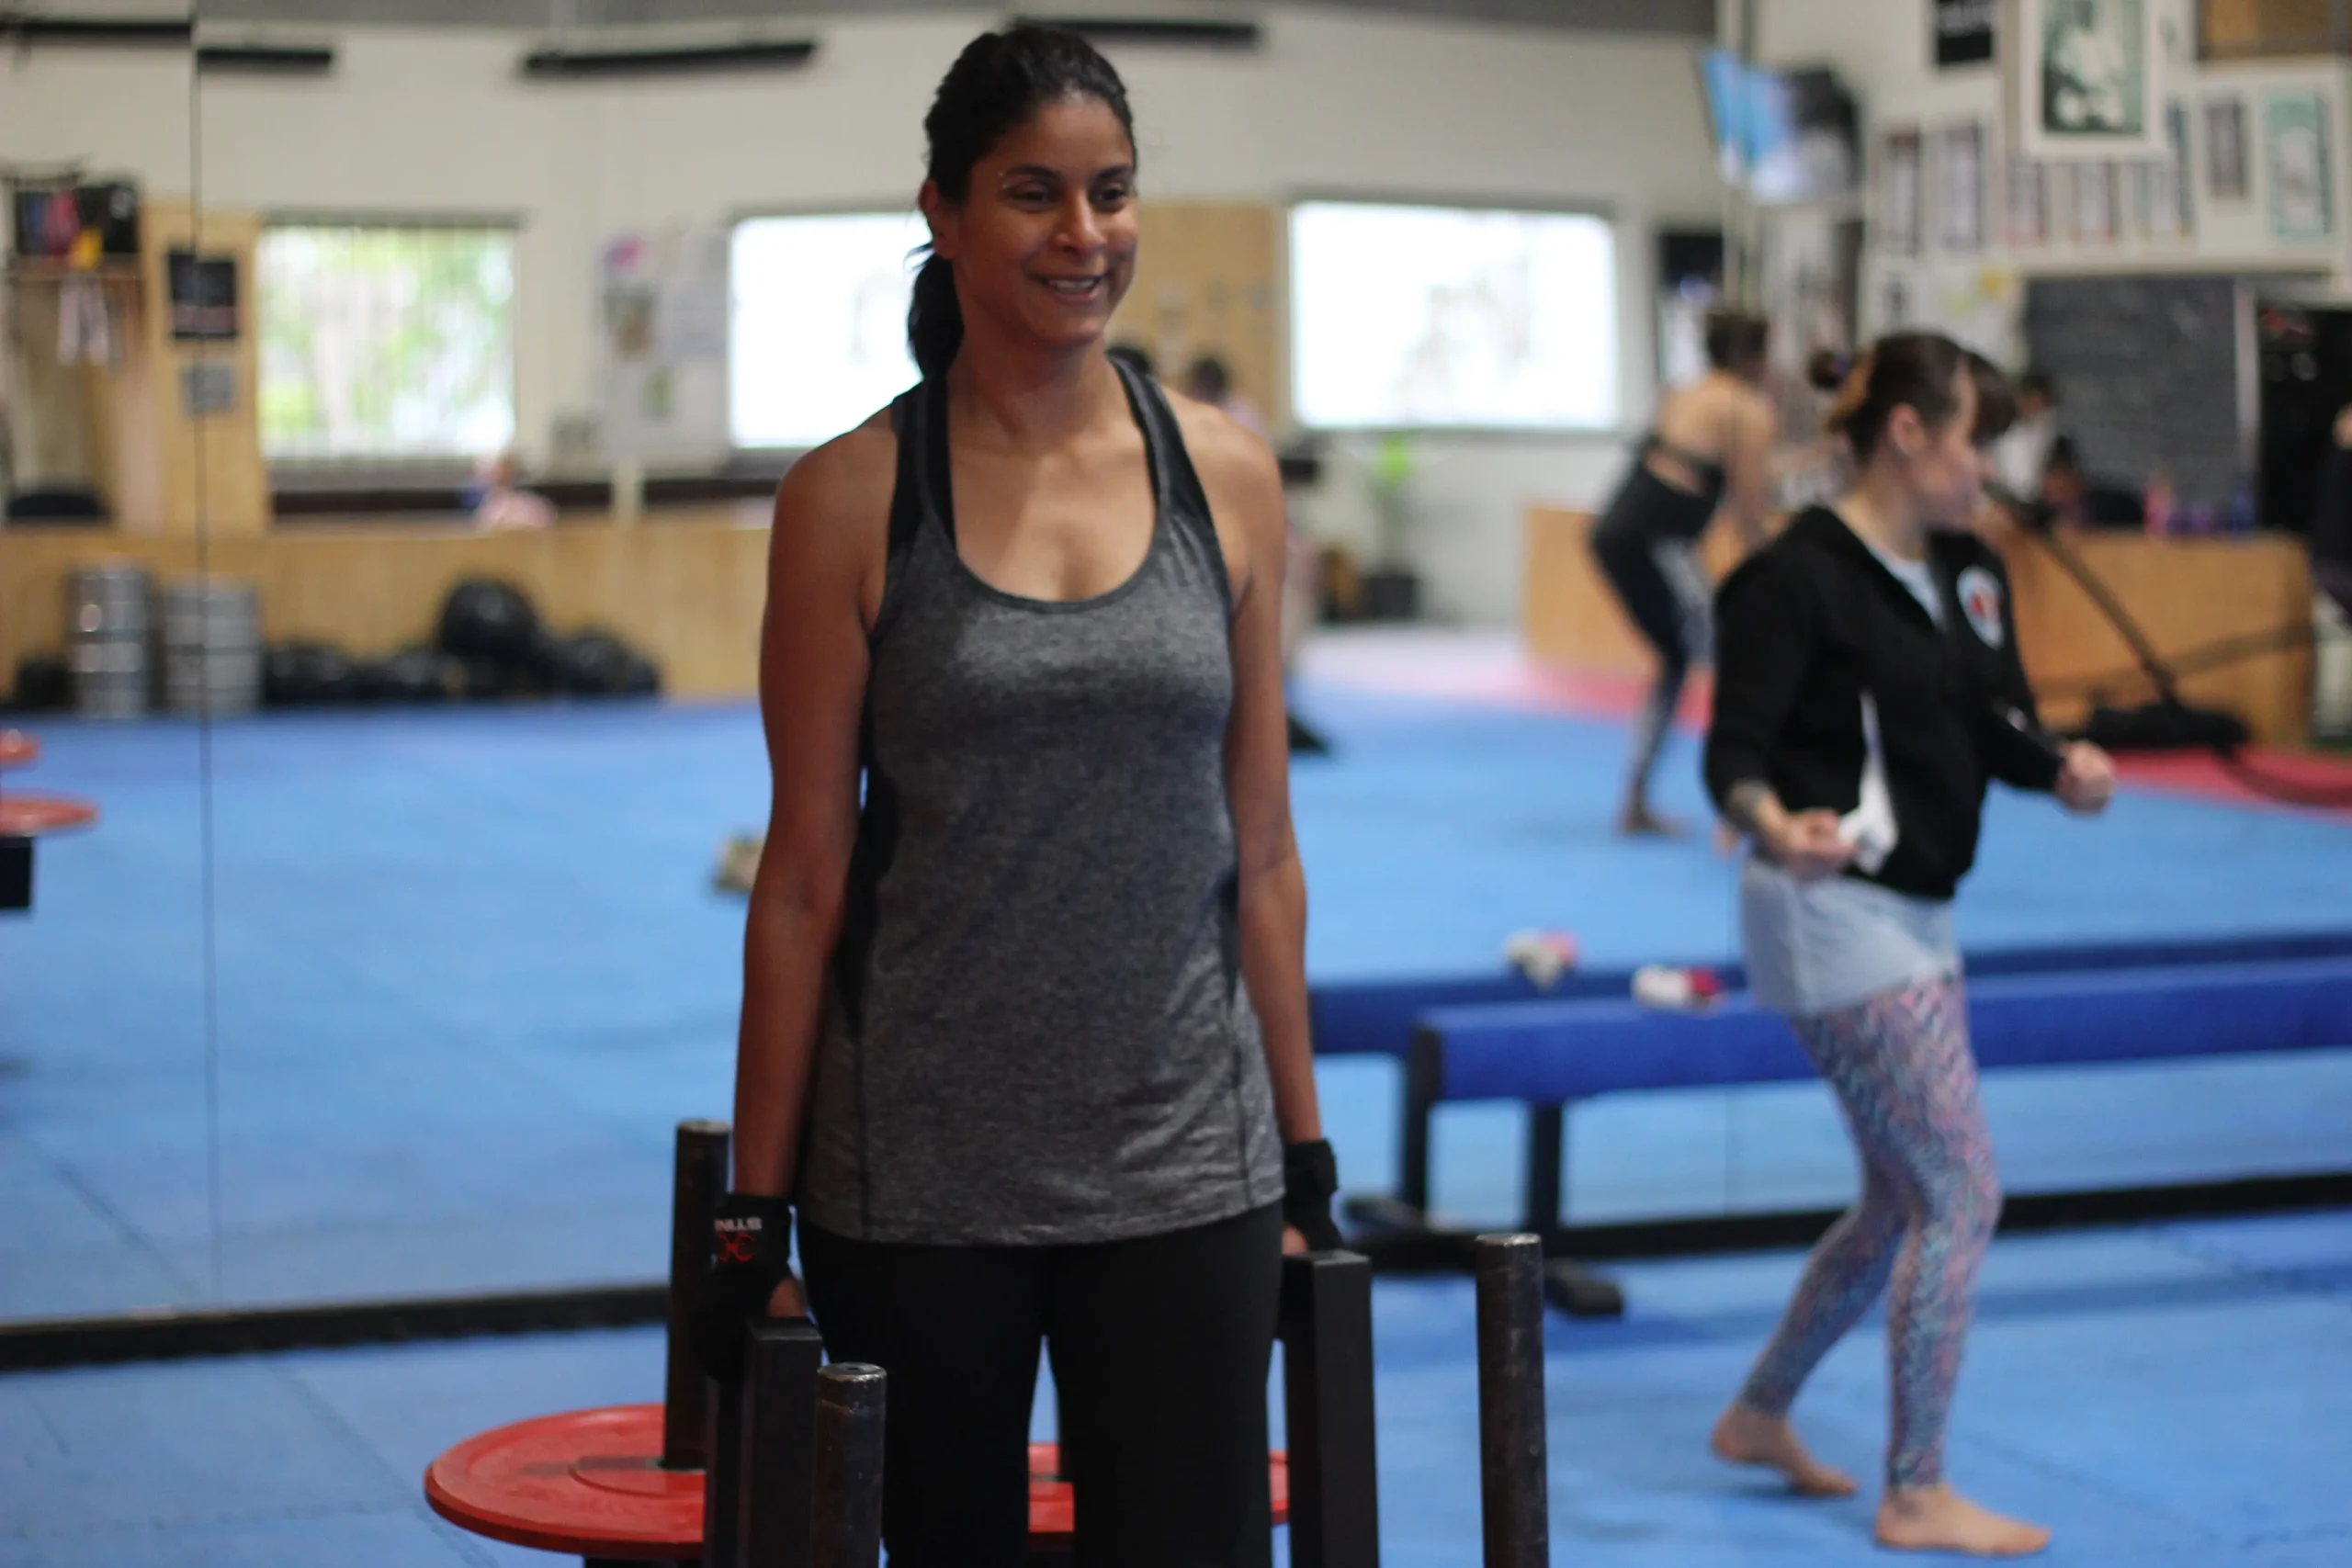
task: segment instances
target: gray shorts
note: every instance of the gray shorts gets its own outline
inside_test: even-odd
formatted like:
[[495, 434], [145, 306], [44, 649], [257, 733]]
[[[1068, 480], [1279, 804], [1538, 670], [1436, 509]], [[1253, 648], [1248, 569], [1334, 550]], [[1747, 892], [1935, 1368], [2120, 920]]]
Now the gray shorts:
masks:
[[1950, 902], [1915, 898], [1853, 877], [1838, 876], [1805, 884], [1752, 853], [1745, 863], [1741, 878], [1740, 915], [1750, 992], [1758, 1005], [1792, 1016], [1806, 1017], [1849, 1008], [1891, 988], [1960, 973], [1962, 966]]

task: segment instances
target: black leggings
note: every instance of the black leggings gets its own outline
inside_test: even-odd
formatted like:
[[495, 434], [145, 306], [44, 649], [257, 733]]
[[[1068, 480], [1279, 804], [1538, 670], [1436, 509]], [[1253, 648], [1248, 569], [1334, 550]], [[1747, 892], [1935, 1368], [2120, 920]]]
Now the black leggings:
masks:
[[[1596, 529], [1590, 544], [1595, 557], [1634, 626], [1657, 652], [1658, 672], [1636, 723], [1631, 770], [1631, 791], [1637, 801], [1643, 797], [1692, 663], [1711, 657], [1709, 585], [1697, 559], [1695, 541], [1648, 536], [1631, 528], [1602, 526]], [[1645, 472], [1639, 476], [1659, 490], [1667, 488]]]
[[1027, 1542], [1027, 1441], [1042, 1341], [1048, 1348], [1060, 1404], [1063, 1470], [1076, 1490], [1076, 1562], [1087, 1568], [1267, 1568], [1272, 1555], [1266, 1393], [1279, 1299], [1280, 1207], [1270, 1206], [1205, 1226], [1132, 1240], [1072, 1247], [929, 1246], [852, 1241], [801, 1222], [798, 1241], [809, 1303], [831, 1359], [876, 1363], [888, 1372], [883, 1531], [892, 1568], [1021, 1568]]

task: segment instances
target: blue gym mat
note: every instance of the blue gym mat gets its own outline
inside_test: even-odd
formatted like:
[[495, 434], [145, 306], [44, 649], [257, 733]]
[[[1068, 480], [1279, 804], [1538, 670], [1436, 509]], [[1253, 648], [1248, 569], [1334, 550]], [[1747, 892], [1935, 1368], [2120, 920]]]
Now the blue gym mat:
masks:
[[[0, 921], [0, 1315], [59, 1315], [175, 1303], [311, 1301], [653, 1279], [664, 1269], [671, 1124], [728, 1109], [742, 908], [707, 886], [719, 839], [759, 823], [766, 782], [750, 707], [613, 704], [269, 716], [219, 726], [40, 724], [48, 754], [24, 784], [92, 796], [105, 813], [95, 831], [43, 843], [34, 913]], [[1623, 736], [1606, 724], [1310, 687], [1300, 703], [1338, 748], [1293, 770], [1312, 902], [1308, 968], [1317, 986], [1496, 974], [1505, 933], [1536, 924], [1577, 931], [1593, 965], [1730, 955], [1732, 868], [1702, 843], [1626, 845], [1608, 831]], [[2132, 793], [2099, 823], [2066, 820], [2045, 802], [1998, 796], [1961, 923], [1971, 946], [2352, 931], [2352, 827], [2286, 812]], [[2011, 1076], [1985, 1089], [2009, 1184], [2022, 1190], [2339, 1167], [2352, 1117], [2352, 1052], [2281, 1062], [2190, 1063]], [[1582, 1219], [1838, 1202], [1852, 1190], [1849, 1159], [1825, 1097], [1805, 1084], [1598, 1105], [1572, 1121], [1569, 1216]], [[1434, 1153], [1438, 1208], [1469, 1219], [1507, 1218], [1517, 1206], [1518, 1111], [1465, 1106], [1440, 1116]], [[1325, 1063], [1326, 1114], [1351, 1187], [1385, 1189], [1395, 1172], [1396, 1067], [1378, 1059]], [[201, 761], [209, 750], [216, 987], [207, 993]], [[1672, 753], [1664, 805], [1700, 817], [1692, 747]], [[216, 1014], [218, 1057], [207, 1060], [207, 1006]]]
[[[2334, 1568], [2352, 1560], [2352, 1433], [2340, 1410], [2352, 1369], [2352, 1213], [2002, 1239], [1991, 1250], [1950, 1437], [1950, 1473], [1962, 1489], [2054, 1529], [2051, 1562], [2096, 1568]], [[0, 1378], [0, 1559], [15, 1568], [547, 1568], [560, 1560], [467, 1537], [427, 1513], [419, 1481], [432, 1457], [477, 1430], [553, 1411], [660, 1398], [662, 1336], [643, 1329], [50, 1372]], [[1864, 1479], [1865, 1496], [1848, 1502], [1799, 1502], [1705, 1454], [1705, 1434], [1767, 1333], [1796, 1275], [1798, 1258], [1780, 1254], [1629, 1266], [1633, 1309], [1622, 1322], [1547, 1320], [1546, 1381], [1553, 1558], [1591, 1568], [1878, 1567], [1889, 1560], [1870, 1542], [1871, 1486], [1886, 1433], [1883, 1329], [1867, 1322], [1826, 1359], [1795, 1412], [1817, 1452]], [[1383, 1559], [1392, 1568], [1463, 1568], [1479, 1554], [1473, 1290], [1463, 1279], [1390, 1280], [1374, 1287]], [[1050, 1435], [1052, 1398], [1041, 1390], [1035, 1430]]]

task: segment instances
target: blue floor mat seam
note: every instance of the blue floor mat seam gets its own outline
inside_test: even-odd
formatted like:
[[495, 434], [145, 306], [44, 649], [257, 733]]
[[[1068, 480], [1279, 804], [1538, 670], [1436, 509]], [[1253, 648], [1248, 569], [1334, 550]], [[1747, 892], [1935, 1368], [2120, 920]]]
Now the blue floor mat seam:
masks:
[[2167, 1227], [2154, 1231], [2152, 1237], [2159, 1246], [2236, 1277], [2260, 1282], [2288, 1294], [2333, 1301], [2352, 1311], [2352, 1291], [2318, 1277], [2319, 1269], [2281, 1269], [2275, 1266], [2250, 1262], [2218, 1247], [2175, 1233]]
[[70, 1529], [0, 1529], [0, 1539], [28, 1542], [96, 1540], [116, 1535], [191, 1530], [256, 1523], [403, 1515], [412, 1511], [410, 1504], [389, 1500], [368, 1503], [346, 1502], [301, 1506], [271, 1506], [183, 1516], [119, 1516]]
[[85, 1180], [76, 1168], [50, 1145], [33, 1127], [27, 1125], [17, 1129], [27, 1146], [37, 1152], [60, 1182], [103, 1216], [123, 1243], [153, 1261], [167, 1277], [178, 1282], [189, 1300], [203, 1300], [210, 1293], [171, 1261], [169, 1256], [136, 1227], [107, 1201], [103, 1194]]
[[418, 1480], [401, 1474], [387, 1457], [362, 1435], [334, 1404], [303, 1373], [300, 1367], [280, 1358], [269, 1358], [268, 1364], [272, 1373], [347, 1450], [384, 1478], [395, 1497], [408, 1493], [412, 1509], [422, 1506], [413, 1493]]
[[2290, 1546], [2335, 1540], [2352, 1541], [2352, 1526], [2316, 1526], [2256, 1532], [2245, 1538], [2244, 1544], [2248, 1547]]
[[349, 1449], [386, 1478], [396, 1495], [407, 1494], [406, 1511], [433, 1528], [433, 1533], [473, 1568], [498, 1568], [473, 1536], [442, 1519], [423, 1495], [423, 1476], [405, 1474], [345, 1416], [342, 1410], [307, 1376], [301, 1363], [276, 1357], [270, 1359], [271, 1371]]
[[2132, 1508], [2163, 1517], [2174, 1529], [2212, 1547], [2229, 1546], [2233, 1538], [2199, 1520], [2176, 1513], [2165, 1502], [2069, 1463], [2063, 1456], [2038, 1452], [1981, 1432], [1972, 1431], [1953, 1446], [1995, 1454], [2015, 1465], [2061, 1477], [2068, 1483]]
[[475, 1537], [435, 1514], [428, 1505], [420, 1502], [415, 1508], [435, 1527], [434, 1534], [452, 1550], [458, 1558], [471, 1568], [501, 1568]]

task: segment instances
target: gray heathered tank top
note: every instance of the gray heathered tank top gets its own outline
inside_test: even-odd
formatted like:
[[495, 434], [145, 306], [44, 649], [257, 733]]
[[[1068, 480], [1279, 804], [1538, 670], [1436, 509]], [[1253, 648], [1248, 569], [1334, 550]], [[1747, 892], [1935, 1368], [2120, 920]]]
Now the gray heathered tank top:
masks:
[[885, 590], [873, 636], [863, 737], [865, 791], [818, 1055], [797, 1200], [816, 1225], [850, 1238], [933, 1244], [1064, 1244], [1104, 1241], [1209, 1224], [1276, 1201], [1282, 1164], [1260, 1031], [1241, 978], [1237, 919], [1237, 849], [1224, 775], [1224, 739], [1231, 701], [1229, 580], [1204, 493], [1161, 392], [1119, 367], [1146, 440], [1158, 513], [1145, 562], [1125, 584], [1082, 602], [1032, 601], [990, 588], [962, 562], [955, 544], [944, 381], [925, 382], [893, 405], [899, 456]]

